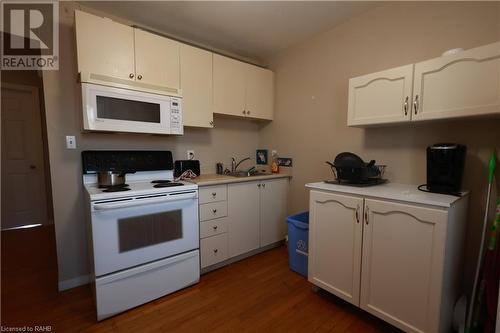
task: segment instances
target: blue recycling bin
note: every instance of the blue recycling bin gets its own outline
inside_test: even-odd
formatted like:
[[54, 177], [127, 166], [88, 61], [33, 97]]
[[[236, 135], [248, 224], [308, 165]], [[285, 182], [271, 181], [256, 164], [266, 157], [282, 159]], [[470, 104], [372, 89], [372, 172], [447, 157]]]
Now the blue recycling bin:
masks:
[[289, 263], [290, 269], [306, 277], [308, 276], [308, 241], [309, 219], [309, 212], [304, 212], [299, 214], [290, 216], [287, 218], [288, 230], [288, 245]]

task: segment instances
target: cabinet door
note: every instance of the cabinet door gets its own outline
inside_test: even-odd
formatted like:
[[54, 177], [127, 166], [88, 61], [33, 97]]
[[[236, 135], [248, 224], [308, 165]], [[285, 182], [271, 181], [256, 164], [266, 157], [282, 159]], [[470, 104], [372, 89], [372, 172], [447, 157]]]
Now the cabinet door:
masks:
[[500, 42], [460, 52], [454, 55], [446, 56], [415, 64], [414, 106], [412, 120], [423, 120], [494, 114], [500, 114]]
[[260, 245], [261, 247], [281, 241], [285, 238], [287, 225], [286, 221], [287, 205], [288, 179], [285, 178], [281, 179], [270, 180], [261, 182], [260, 193]]
[[229, 257], [233, 257], [250, 251], [258, 248], [260, 244], [259, 207], [259, 198], [260, 190], [258, 182], [243, 182], [245, 183], [228, 184], [228, 249]]
[[441, 289], [445, 244], [447, 211], [382, 201], [365, 199], [361, 293], [361, 308], [407, 332], [437, 332], [440, 313]]
[[135, 41], [135, 54], [136, 82], [144, 84], [149, 89], [164, 91], [164, 92], [178, 94], [180, 85], [180, 43], [139, 29], [134, 29]]
[[181, 86], [183, 99], [183, 122], [184, 126], [206, 127], [210, 128], [213, 127], [213, 91], [212, 68], [212, 53], [207, 51], [184, 44], [180, 45]]
[[362, 227], [361, 219], [363, 204], [363, 199], [349, 196], [315, 191], [310, 191], [309, 249], [308, 279], [312, 283], [355, 305], [359, 305], [360, 271], [361, 267]]
[[215, 54], [214, 53], [213, 58], [214, 106], [214, 113], [238, 116], [245, 116], [245, 86], [246, 64], [239, 61]]
[[404, 122], [409, 121], [411, 116], [410, 107], [412, 96], [413, 72], [413, 65], [404, 66], [349, 79], [348, 126], [367, 125]]
[[274, 73], [270, 70], [251, 65], [246, 65], [246, 84], [245, 107], [247, 117], [269, 120], [273, 120], [274, 100]]
[[101, 76], [105, 76], [105, 80], [120, 79], [127, 80], [120, 82], [134, 81], [135, 74], [134, 65], [134, 37], [133, 28], [112, 21], [112, 20], [99, 17], [76, 10], [75, 17], [78, 67], [78, 71], [82, 73]]

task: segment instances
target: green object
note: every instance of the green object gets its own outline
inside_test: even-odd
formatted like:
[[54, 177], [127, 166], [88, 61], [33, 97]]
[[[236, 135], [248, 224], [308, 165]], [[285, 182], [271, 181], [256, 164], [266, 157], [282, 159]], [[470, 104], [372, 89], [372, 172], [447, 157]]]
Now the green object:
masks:
[[491, 227], [491, 231], [490, 238], [488, 246], [488, 249], [492, 251], [495, 250], [497, 243], [498, 236], [498, 232], [500, 227], [500, 196], [497, 200], [496, 215]]
[[489, 163], [489, 169], [488, 182], [490, 185], [493, 181], [496, 165], [497, 156], [496, 154], [496, 150], [494, 150], [490, 158]]

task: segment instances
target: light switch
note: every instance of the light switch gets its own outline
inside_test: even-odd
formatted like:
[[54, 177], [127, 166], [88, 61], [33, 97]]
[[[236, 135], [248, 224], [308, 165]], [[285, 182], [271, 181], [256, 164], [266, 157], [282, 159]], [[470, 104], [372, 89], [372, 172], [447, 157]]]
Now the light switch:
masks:
[[76, 140], [75, 136], [66, 136], [66, 148], [69, 149], [76, 149]]

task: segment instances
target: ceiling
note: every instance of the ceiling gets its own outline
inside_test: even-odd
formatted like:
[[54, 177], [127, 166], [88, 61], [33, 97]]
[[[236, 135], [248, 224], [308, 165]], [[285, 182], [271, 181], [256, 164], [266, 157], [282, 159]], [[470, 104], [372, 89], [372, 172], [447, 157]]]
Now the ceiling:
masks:
[[233, 55], [264, 62], [271, 56], [314, 35], [327, 30], [376, 5], [376, 2], [339, 1], [151, 1], [82, 1], [78, 3], [107, 14], [135, 22], [140, 25], [174, 37]]

